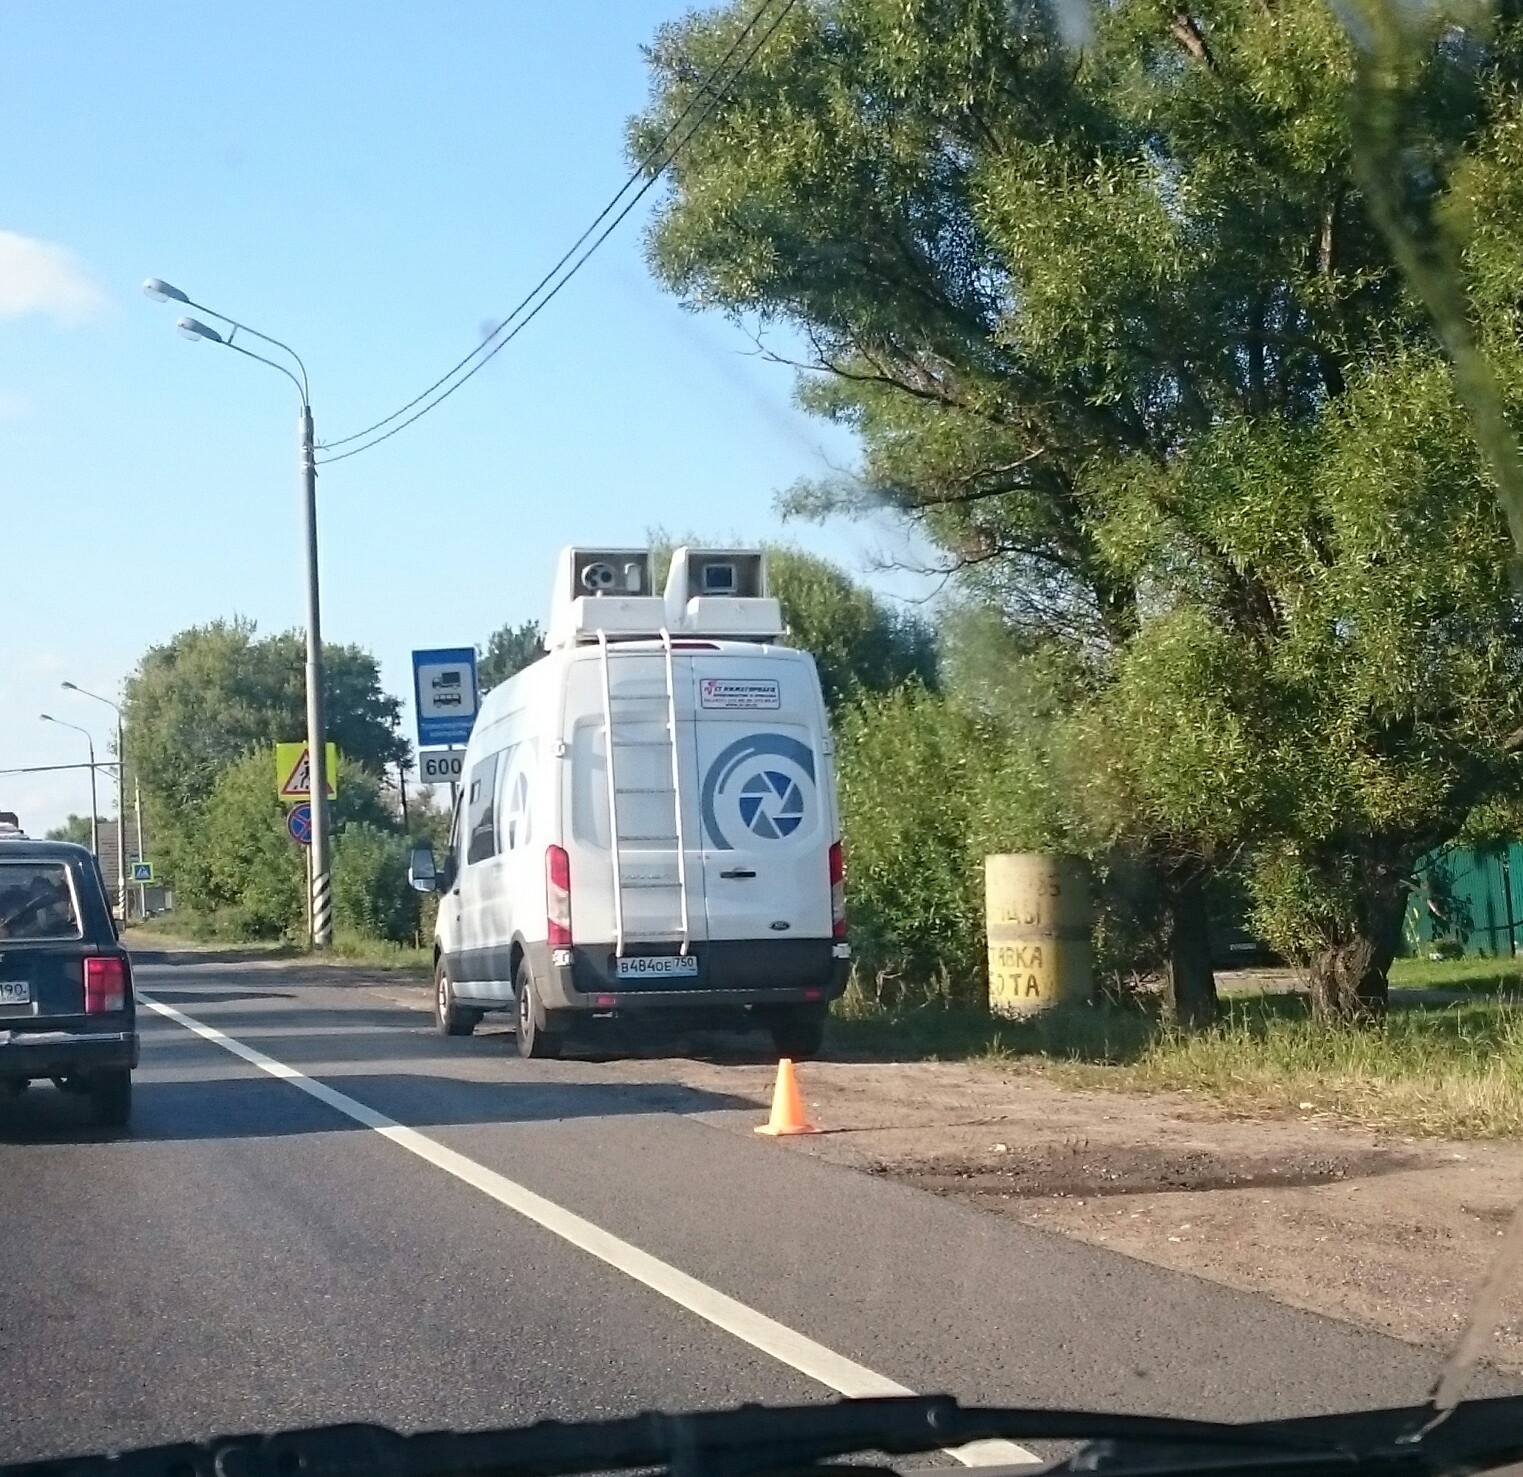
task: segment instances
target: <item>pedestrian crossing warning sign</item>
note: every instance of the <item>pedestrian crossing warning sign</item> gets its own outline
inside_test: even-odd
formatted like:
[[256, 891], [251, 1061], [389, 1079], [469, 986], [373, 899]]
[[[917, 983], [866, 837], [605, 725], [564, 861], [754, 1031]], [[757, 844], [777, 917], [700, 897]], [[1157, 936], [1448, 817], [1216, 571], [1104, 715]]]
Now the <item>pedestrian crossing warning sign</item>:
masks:
[[[303, 742], [276, 744], [276, 772], [277, 792], [280, 800], [294, 803], [310, 799], [310, 766], [308, 745]], [[325, 746], [325, 787], [328, 800], [336, 798], [337, 790], [338, 755], [335, 742], [327, 742]]]

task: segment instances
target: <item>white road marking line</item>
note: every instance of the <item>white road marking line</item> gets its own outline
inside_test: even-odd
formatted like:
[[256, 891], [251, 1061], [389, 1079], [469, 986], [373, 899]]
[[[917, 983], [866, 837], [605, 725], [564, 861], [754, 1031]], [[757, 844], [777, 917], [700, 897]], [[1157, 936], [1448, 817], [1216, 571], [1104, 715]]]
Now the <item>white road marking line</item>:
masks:
[[[138, 991], [138, 1002], [270, 1075], [288, 1083], [458, 1179], [733, 1336], [831, 1390], [851, 1398], [913, 1395], [914, 1391], [843, 1356], [653, 1256], [531, 1190], [248, 1045]], [[1012, 1442], [991, 1439], [948, 1450], [968, 1467], [1040, 1462], [1036, 1454]]]

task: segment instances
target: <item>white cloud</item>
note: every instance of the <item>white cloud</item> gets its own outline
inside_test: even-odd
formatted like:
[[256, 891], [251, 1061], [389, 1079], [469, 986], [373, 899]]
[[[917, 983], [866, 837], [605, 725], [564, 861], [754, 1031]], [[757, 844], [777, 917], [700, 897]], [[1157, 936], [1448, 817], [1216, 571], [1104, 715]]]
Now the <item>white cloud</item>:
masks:
[[11, 231], [0, 230], [0, 319], [45, 314], [65, 323], [81, 323], [97, 315], [106, 304], [106, 295], [67, 249]]

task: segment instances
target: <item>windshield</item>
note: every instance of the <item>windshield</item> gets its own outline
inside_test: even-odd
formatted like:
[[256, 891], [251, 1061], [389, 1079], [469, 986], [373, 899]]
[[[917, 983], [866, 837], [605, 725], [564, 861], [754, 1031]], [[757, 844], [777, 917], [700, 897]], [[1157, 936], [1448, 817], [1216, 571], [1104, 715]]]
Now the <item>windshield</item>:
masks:
[[[1523, 1078], [1523, 5], [1505, 0], [559, 0], [550, 4], [51, 3], [0, 6], [0, 591], [0, 1464], [357, 1422], [371, 1433], [172, 1464], [317, 1475], [350, 1439], [387, 1471], [742, 1470], [839, 1462], [1014, 1468], [1227, 1450], [1229, 1466], [1410, 1463], [1437, 1477], [1523, 1452]], [[533, 1442], [391, 1445], [421, 1433], [523, 1430]]]

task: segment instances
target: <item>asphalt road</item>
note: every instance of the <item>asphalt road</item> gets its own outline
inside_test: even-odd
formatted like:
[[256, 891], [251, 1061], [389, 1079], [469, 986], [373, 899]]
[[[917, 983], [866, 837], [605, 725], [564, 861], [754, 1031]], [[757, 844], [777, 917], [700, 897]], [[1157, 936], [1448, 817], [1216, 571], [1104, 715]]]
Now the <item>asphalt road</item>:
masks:
[[43, 1086], [0, 1110], [0, 1461], [305, 1423], [366, 1419], [409, 1429], [822, 1398], [879, 1381], [986, 1402], [1092, 1406], [1225, 1418], [1264, 1417], [1420, 1399], [1435, 1371], [1432, 1353], [832, 1165], [754, 1136], [751, 1104], [657, 1080], [620, 1062], [521, 1063], [505, 1029], [453, 1041], [434, 1036], [428, 1016], [363, 986], [266, 966], [182, 961], [139, 966], [139, 990], [183, 1019], [143, 1011], [144, 1051], [130, 1138], [89, 1130], [79, 1103]]

